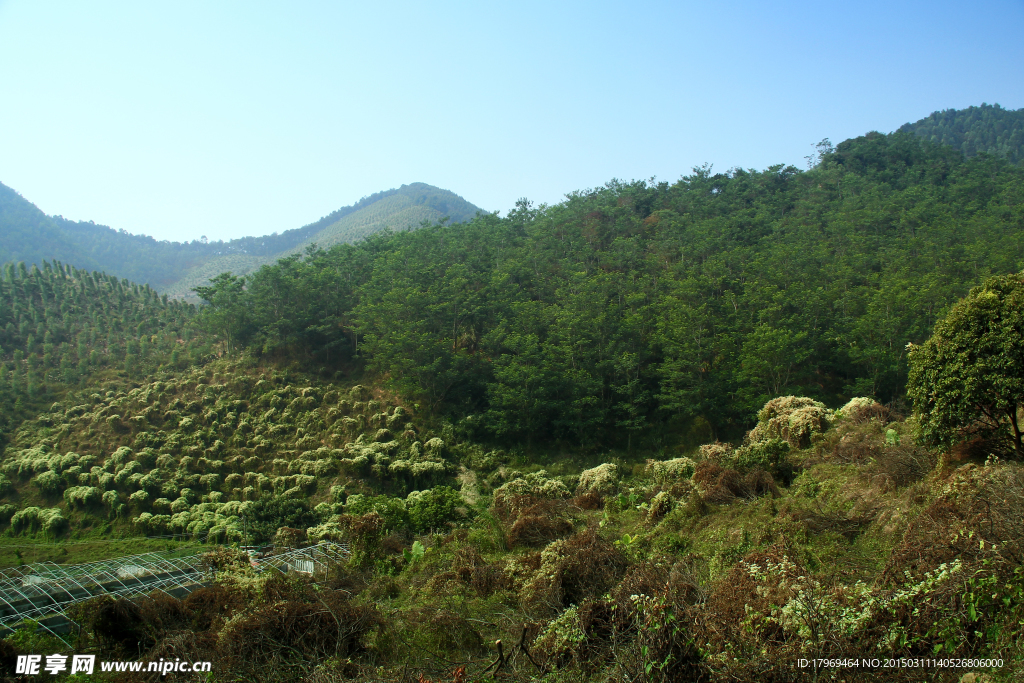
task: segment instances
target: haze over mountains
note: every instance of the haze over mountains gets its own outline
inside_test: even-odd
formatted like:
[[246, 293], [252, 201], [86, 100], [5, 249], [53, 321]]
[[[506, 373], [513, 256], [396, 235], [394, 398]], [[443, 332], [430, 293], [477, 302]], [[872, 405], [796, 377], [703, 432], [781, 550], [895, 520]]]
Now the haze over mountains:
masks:
[[434, 223], [446, 217], [453, 223], [464, 222], [482, 210], [454, 193], [423, 183], [414, 183], [374, 194], [303, 227], [269, 235], [214, 242], [199, 241], [181, 242], [158, 241], [153, 238], [83, 221], [69, 221], [60, 216], [49, 216], [9, 187], [0, 184], [0, 262], [23, 261], [30, 264], [56, 259], [83, 268], [101, 271], [153, 287], [169, 296], [191, 296], [191, 288], [226, 270], [243, 275], [315, 243], [323, 247], [356, 241], [383, 230], [402, 231], [419, 227], [423, 222]]

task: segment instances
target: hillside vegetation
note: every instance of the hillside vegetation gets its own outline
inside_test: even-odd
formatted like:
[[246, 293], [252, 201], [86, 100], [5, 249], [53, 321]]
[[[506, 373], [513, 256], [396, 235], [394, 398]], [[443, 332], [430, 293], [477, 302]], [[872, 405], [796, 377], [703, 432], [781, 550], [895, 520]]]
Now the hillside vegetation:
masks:
[[1024, 269], [1024, 170], [992, 156], [966, 159], [959, 152], [906, 134], [873, 134], [840, 144], [807, 173], [779, 166], [762, 171], [699, 169], [676, 184], [620, 183], [572, 195], [560, 205], [536, 208], [524, 201], [504, 219], [489, 214], [462, 225], [432, 228], [308, 253], [259, 270], [244, 285], [227, 276], [203, 295], [211, 303], [203, 320], [211, 333], [239, 340], [261, 354], [300, 355], [316, 365], [362, 361], [394, 391], [447, 414], [478, 437], [519, 443], [656, 449], [693, 446], [708, 437], [737, 438], [750, 426], [749, 418], [772, 396], [806, 395], [834, 406], [862, 394], [887, 402], [900, 401], [907, 375], [906, 343], [923, 343], [942, 311], [987, 276]]
[[[181, 601], [163, 594], [89, 601], [71, 611], [82, 628], [73, 647], [27, 625], [0, 642], [0, 655], [90, 651], [105, 659], [210, 660], [215, 681], [542, 681], [556, 683], [779, 681], [1010, 681], [1024, 669], [1024, 466], [1020, 459], [1024, 413], [1024, 170], [995, 155], [971, 156], [907, 133], [872, 134], [822, 149], [816, 168], [713, 171], [701, 167], [677, 183], [612, 183], [539, 208], [523, 199], [511, 214], [303, 249], [243, 277], [224, 272], [196, 290], [205, 303], [197, 310], [132, 283], [54, 263], [5, 269], [3, 363], [12, 411], [0, 464], [0, 561], [10, 564], [113, 553], [206, 542], [213, 580]], [[273, 543], [278, 550], [322, 541], [349, 543], [351, 557], [322, 579], [255, 571], [240, 545]]]
[[968, 157], [983, 153], [999, 156], [1017, 165], [1024, 164], [1024, 110], [1006, 110], [997, 105], [982, 104], [979, 108], [973, 106], [963, 110], [950, 109], [937, 112], [914, 123], [905, 124], [899, 130], [903, 132], [910, 132], [936, 143], [952, 146]]
[[176, 297], [192, 297], [191, 288], [206, 283], [207, 279], [223, 271], [243, 274], [304, 248], [314, 242], [327, 246], [355, 241], [380, 230], [400, 231], [418, 227], [423, 221], [434, 222], [446, 217], [454, 223], [471, 219], [480, 210], [451, 192], [419, 182], [372, 195], [304, 227], [264, 236], [212, 242], [197, 240], [185, 243], [161, 241], [142, 235], [134, 235], [90, 222], [69, 221], [60, 216], [49, 217], [13, 190], [0, 184], [0, 263], [23, 261], [29, 263], [56, 260], [148, 285]]
[[159, 296], [153, 289], [99, 273], [82, 270], [54, 261], [27, 269], [24, 263], [4, 265], [0, 287], [0, 445], [4, 444], [8, 431], [24, 415], [23, 410], [60, 397], [67, 389], [143, 377], [162, 367], [182, 367], [200, 358], [205, 348], [191, 340], [192, 331], [187, 324], [196, 314], [193, 306]]

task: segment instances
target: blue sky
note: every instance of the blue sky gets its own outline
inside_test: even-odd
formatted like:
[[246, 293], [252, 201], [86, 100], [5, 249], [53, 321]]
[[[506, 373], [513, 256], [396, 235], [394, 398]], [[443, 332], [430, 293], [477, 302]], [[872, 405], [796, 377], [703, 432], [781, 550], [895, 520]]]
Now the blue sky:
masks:
[[418, 180], [452, 190], [485, 209], [507, 211], [519, 197], [555, 204], [568, 192], [602, 184], [612, 178], [675, 180], [706, 161], [718, 170], [786, 163], [803, 167], [814, 143], [828, 136], [834, 143], [872, 130], [887, 132], [936, 110], [997, 102], [1010, 109], [1024, 108], [1024, 1], [932, 2], [519, 2], [502, 4], [471, 2], [139, 2], [0, 0], [0, 180], [49, 213], [167, 239], [230, 238], [296, 228], [374, 192]]

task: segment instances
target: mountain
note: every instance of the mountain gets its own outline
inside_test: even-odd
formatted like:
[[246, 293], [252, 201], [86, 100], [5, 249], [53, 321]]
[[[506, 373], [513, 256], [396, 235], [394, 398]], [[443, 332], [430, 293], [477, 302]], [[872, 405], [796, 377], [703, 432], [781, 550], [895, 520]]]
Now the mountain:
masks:
[[916, 122], [903, 125], [899, 132], [909, 132], [934, 142], [954, 147], [968, 157], [981, 153], [987, 153], [1003, 157], [1015, 164], [1024, 165], [1024, 109], [1014, 110], [1003, 109], [999, 104], [989, 105], [983, 103], [980, 107], [974, 106], [962, 110], [950, 109], [936, 112]]
[[453, 224], [468, 220], [481, 210], [454, 193], [422, 183], [414, 183], [372, 195], [303, 227], [265, 236], [212, 242], [197, 240], [186, 242], [159, 241], [144, 235], [137, 235], [90, 222], [66, 220], [61, 216], [49, 216], [9, 187], [0, 184], [0, 263], [24, 261], [28, 264], [56, 260], [149, 285], [161, 292], [178, 297], [191, 296], [191, 288], [202, 284], [220, 272], [248, 273], [289, 254], [300, 252], [311, 243], [327, 246], [356, 241], [383, 230], [401, 231], [416, 228], [424, 222], [433, 223], [447, 217]]
[[[56, 262], [0, 269], [0, 558], [9, 594], [57, 595], [70, 577], [109, 585], [111, 565], [124, 569], [118, 591], [66, 609], [74, 641], [57, 640], [57, 624], [43, 612], [23, 624], [13, 597], [3, 622], [19, 630], [0, 642], [7, 668], [24, 654], [94, 652], [103, 661], [211, 661], [219, 680], [301, 681], [483, 681], [492, 668], [510, 681], [807, 681], [830, 667], [852, 683], [880, 680], [886, 661], [910, 662], [897, 677], [907, 683], [961, 680], [961, 672], [920, 662], [970, 662], [993, 682], [1024, 668], [1024, 465], [1007, 447], [1018, 411], [983, 414], [988, 400], [1018, 400], [1024, 295], [1024, 242], [1024, 169], [994, 154], [971, 155], [906, 132], [873, 133], [824, 148], [814, 168], [698, 169], [676, 182], [612, 182], [540, 208], [523, 199], [512, 212], [345, 243], [388, 220], [437, 209], [398, 189], [308, 227], [213, 256], [266, 259], [321, 238], [327, 246], [280, 260], [245, 280], [222, 272], [202, 291], [203, 307], [157, 295], [152, 288]], [[206, 576], [189, 596], [123, 594], [152, 589], [145, 569], [205, 548]], [[56, 249], [63, 225], [14, 202]], [[980, 359], [961, 343], [982, 342]], [[214, 261], [198, 242], [190, 253]], [[118, 564], [80, 565], [119, 556]]]
[[399, 232], [417, 228], [426, 223], [435, 223], [447, 217], [451, 223], [466, 222], [482, 210], [451, 192], [422, 183], [414, 183], [366, 197], [352, 206], [340, 209], [310, 225], [267, 237], [232, 240], [211, 259], [183, 273], [179, 280], [161, 290], [175, 297], [190, 296], [193, 287], [200, 286], [221, 272], [231, 272], [236, 275], [246, 274], [286, 256], [301, 252], [312, 243], [325, 248], [338, 244], [353, 243], [384, 230]]

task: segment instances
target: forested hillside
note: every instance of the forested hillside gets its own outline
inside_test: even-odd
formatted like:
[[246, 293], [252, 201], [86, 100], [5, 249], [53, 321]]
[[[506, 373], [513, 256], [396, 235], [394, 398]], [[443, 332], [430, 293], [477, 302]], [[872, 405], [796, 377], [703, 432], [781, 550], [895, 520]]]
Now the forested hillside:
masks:
[[182, 368], [201, 357], [202, 348], [189, 340], [193, 331], [186, 325], [196, 313], [193, 306], [159, 296], [152, 288], [52, 261], [28, 269], [23, 262], [5, 265], [0, 283], [0, 448], [6, 441], [8, 430], [31, 407], [38, 407], [59, 398], [68, 388], [87, 387], [97, 392], [106, 381], [117, 383], [146, 376], [163, 367]]
[[435, 222], [447, 216], [452, 223], [471, 219], [480, 210], [453, 193], [421, 183], [414, 183], [400, 188], [374, 194], [304, 227], [260, 237], [248, 237], [226, 241], [194, 240], [190, 242], [159, 241], [144, 235], [135, 235], [90, 222], [69, 221], [60, 216], [48, 216], [13, 190], [0, 183], [0, 262], [38, 263], [55, 259], [84, 268], [98, 270], [156, 288], [159, 292], [181, 297], [192, 297], [191, 288], [204, 284], [208, 278], [227, 270], [237, 273], [246, 273], [315, 242], [328, 246], [357, 240], [375, 232], [388, 229], [399, 231], [417, 227], [424, 221]]
[[905, 124], [898, 131], [912, 133], [934, 142], [951, 146], [959, 150], [969, 157], [983, 152], [1003, 157], [1015, 164], [1024, 164], [1024, 110], [1006, 110], [998, 105], [983, 104], [979, 107], [973, 106], [963, 110], [950, 109], [937, 112], [914, 123]]
[[738, 432], [768, 398], [794, 392], [838, 405], [856, 394], [899, 402], [906, 377], [906, 344], [925, 339], [940, 312], [986, 276], [1024, 269], [1024, 171], [994, 156], [965, 159], [961, 152], [908, 135], [875, 133], [842, 143], [809, 172], [778, 166], [763, 171], [698, 169], [676, 184], [618, 183], [574, 195], [542, 212], [523, 202], [504, 219], [488, 214], [464, 225], [433, 228], [295, 256], [254, 274], [243, 289], [226, 276], [204, 295], [212, 304], [204, 314], [210, 330], [267, 353], [297, 354], [323, 365], [359, 358], [397, 391], [456, 417], [476, 435], [525, 442], [631, 445], [642, 439], [647, 447]]
[[[300, 250], [245, 276], [222, 272], [197, 289], [199, 308], [122, 279], [52, 261], [4, 266], [0, 293], [0, 567], [44, 561], [67, 564], [146, 551], [202, 550], [210, 579], [182, 600], [164, 593], [91, 599], [66, 611], [81, 628], [65, 642], [28, 621], [0, 641], [0, 664], [11, 677], [18, 654], [91, 652], [106, 660], [213, 661], [212, 680], [611, 683], [849, 681], [1013, 681], [1024, 668], [1024, 399], [1024, 169], [997, 155], [973, 155], [903, 132], [822, 145], [815, 168], [714, 171], [705, 165], [676, 183], [612, 182], [543, 208], [522, 199], [513, 212]], [[325, 572], [258, 570], [243, 546], [277, 554], [327, 541], [347, 544], [351, 555]], [[396, 192], [343, 216], [326, 218], [318, 233], [373, 223], [355, 219]], [[133, 681], [132, 674], [97, 673], [96, 680]]]

